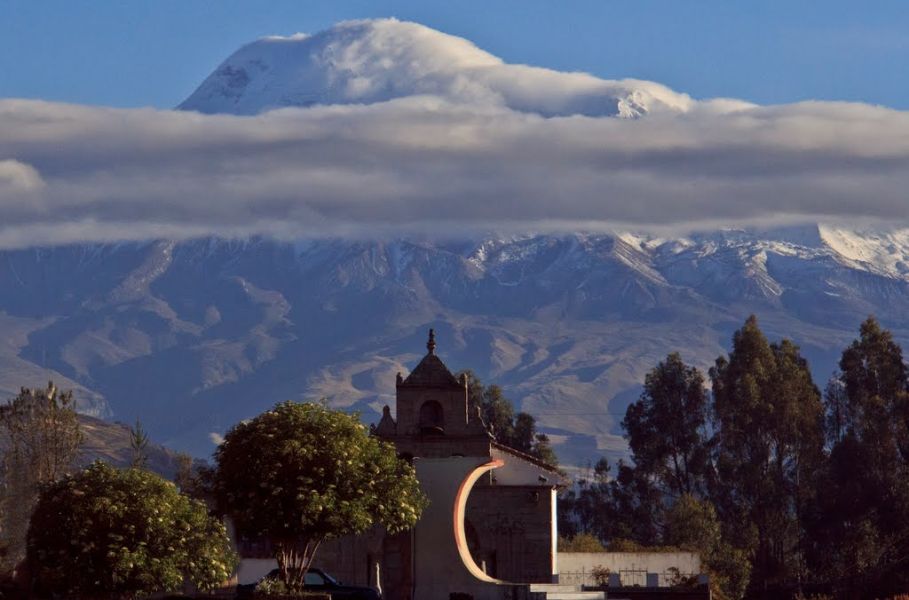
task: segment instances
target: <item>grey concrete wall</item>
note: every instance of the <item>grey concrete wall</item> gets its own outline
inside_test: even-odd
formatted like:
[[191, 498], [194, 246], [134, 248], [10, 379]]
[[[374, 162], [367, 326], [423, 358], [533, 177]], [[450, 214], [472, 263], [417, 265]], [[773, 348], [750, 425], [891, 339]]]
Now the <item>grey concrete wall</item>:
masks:
[[612, 573], [620, 575], [622, 585], [638, 585], [645, 586], [647, 582], [646, 573], [657, 573], [660, 586], [665, 586], [670, 575], [670, 568], [675, 567], [684, 575], [701, 574], [701, 562], [698, 554], [689, 552], [653, 552], [579, 553], [559, 552], [558, 556], [559, 584], [596, 585], [592, 573], [595, 567], [605, 567]]

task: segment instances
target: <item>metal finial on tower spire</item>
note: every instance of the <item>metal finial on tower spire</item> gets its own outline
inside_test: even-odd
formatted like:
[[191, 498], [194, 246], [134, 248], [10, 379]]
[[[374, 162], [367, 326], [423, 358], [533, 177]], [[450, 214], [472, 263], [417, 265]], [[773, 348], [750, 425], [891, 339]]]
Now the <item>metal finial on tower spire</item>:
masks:
[[434, 329], [430, 328], [428, 341], [426, 346], [429, 354], [434, 354], [434, 352], [436, 345], [434, 331]]

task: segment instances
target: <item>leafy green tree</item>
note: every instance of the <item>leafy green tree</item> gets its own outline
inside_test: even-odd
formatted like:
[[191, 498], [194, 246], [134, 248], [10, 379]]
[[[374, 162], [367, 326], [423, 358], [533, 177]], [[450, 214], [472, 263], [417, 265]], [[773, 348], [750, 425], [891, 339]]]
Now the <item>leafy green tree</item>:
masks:
[[300, 589], [317, 550], [324, 539], [360, 533], [378, 523], [391, 533], [407, 529], [416, 523], [426, 503], [412, 466], [397, 457], [393, 446], [369, 435], [356, 416], [333, 411], [319, 404], [285, 402], [251, 420], [239, 423], [228, 432], [216, 452], [215, 491], [221, 508], [230, 515], [240, 535], [265, 538], [272, 543], [286, 589]]
[[602, 543], [593, 535], [589, 533], [580, 533], [569, 538], [565, 537], [560, 537], [558, 543], [558, 552], [569, 552], [592, 553], [605, 552], [606, 550]]
[[178, 453], [176, 457], [177, 466], [174, 481], [180, 491], [190, 497], [208, 504], [213, 505], [215, 500], [214, 487], [214, 468], [202, 461], [197, 461], [185, 453]]
[[512, 439], [506, 439], [505, 444], [534, 457], [551, 466], [558, 466], [558, 459], [551, 445], [549, 438], [545, 434], [537, 432], [535, 419], [531, 414], [520, 412], [515, 416], [514, 433]]
[[632, 454], [633, 466], [619, 460], [614, 478], [610, 476], [611, 467], [605, 458], [596, 463], [592, 480], [581, 480], [576, 490], [565, 493], [561, 502], [565, 516], [560, 524], [563, 531], [574, 533], [590, 533], [602, 541], [612, 543], [621, 540], [651, 548], [658, 540], [667, 506], [675, 498], [689, 493], [705, 494], [710, 468], [709, 442], [705, 428], [708, 416], [708, 404], [703, 375], [696, 369], [685, 365], [677, 353], [672, 353], [646, 376], [644, 389], [639, 399], [628, 407], [623, 424]]
[[723, 538], [721, 525], [713, 505], [705, 500], [700, 500], [690, 495], [686, 494], [678, 498], [666, 514], [664, 528], [664, 544], [685, 550], [699, 553], [710, 577], [713, 595], [721, 600], [737, 600], [743, 597], [748, 585], [751, 567], [747, 556], [743, 551], [734, 549]]
[[579, 480], [577, 489], [567, 492], [560, 501], [561, 510], [559, 529], [568, 535], [591, 534], [604, 543], [619, 539], [627, 539], [643, 545], [652, 545], [659, 537], [659, 516], [663, 508], [661, 492], [647, 477], [643, 477], [635, 468], [621, 460], [617, 462], [615, 478], [611, 476], [612, 467], [606, 458], [601, 458], [594, 467], [592, 478]]
[[678, 354], [670, 355], [647, 375], [642, 396], [628, 407], [623, 424], [632, 453], [634, 466], [619, 460], [614, 478], [610, 476], [611, 467], [605, 458], [598, 461], [591, 480], [580, 480], [577, 489], [565, 493], [561, 502], [565, 516], [560, 524], [562, 530], [573, 534], [588, 533], [607, 543], [620, 539], [646, 546], [652, 546], [657, 542], [667, 502], [686, 493], [705, 493], [709, 464], [709, 446], [705, 430], [708, 408], [703, 375], [696, 369], [685, 365]]
[[143, 428], [139, 419], [137, 418], [134, 427], [130, 428], [130, 444], [133, 454], [131, 465], [134, 468], [144, 468], [148, 460], [147, 449], [149, 441], [148, 435]]
[[468, 379], [468, 400], [471, 408], [479, 407], [481, 415], [488, 431], [498, 442], [519, 451], [532, 456], [552, 466], [558, 466], [558, 459], [547, 436], [537, 431], [535, 418], [528, 413], [522, 412], [515, 413], [512, 402], [506, 398], [498, 385], [485, 386], [471, 370], [457, 372], [456, 377], [460, 380], [464, 375]]
[[902, 356], [902, 351], [889, 331], [882, 329], [874, 317], [869, 317], [860, 326], [860, 338], [856, 340], [844, 351], [840, 361], [841, 379], [845, 387], [849, 405], [856, 417], [852, 423], [853, 428], [859, 426], [863, 411], [873, 410], [878, 403], [884, 403], [896, 408], [898, 401], [907, 393], [907, 368]]
[[501, 388], [497, 385], [484, 385], [478, 377], [470, 370], [464, 370], [455, 374], [459, 381], [465, 375], [468, 383], [468, 400], [472, 408], [479, 407], [481, 415], [489, 433], [499, 440], [509, 440], [514, 437], [515, 415], [513, 404], [504, 395]]
[[2, 525], [0, 531], [3, 547], [3, 570], [9, 572], [24, 558], [26, 537], [29, 519], [41, 487], [57, 480], [70, 470], [77, 456], [82, 437], [74, 407], [72, 392], [60, 392], [50, 381], [45, 389], [22, 388], [18, 396], [0, 408], [0, 431], [5, 449], [2, 464], [3, 487], [2, 492]]
[[827, 439], [828, 446], [832, 448], [836, 444], [841, 441], [846, 433], [850, 418], [846, 388], [842, 381], [842, 376], [841, 372], [835, 372], [828, 381], [824, 391], [825, 432]]
[[714, 443], [717, 480], [711, 494], [732, 545], [750, 552], [753, 566], [753, 580], [758, 588], [791, 580], [801, 581], [805, 571], [805, 512], [812, 499], [814, 477], [823, 461], [823, 410], [819, 391], [813, 383], [807, 361], [800, 355], [798, 347], [788, 340], [770, 345], [753, 315], [733, 337], [733, 349], [728, 357], [719, 357], [710, 372], [714, 401]]
[[596, 470], [592, 471], [590, 465], [587, 466], [587, 474], [575, 481], [575, 485], [567, 488], [560, 493], [558, 503], [558, 521], [557, 528], [560, 533], [568, 538], [573, 538], [582, 534], [591, 535], [602, 543], [609, 539], [602, 526], [605, 521], [605, 513], [609, 500], [609, 474], [610, 466], [607, 459], [602, 458], [598, 461]]
[[699, 500], [693, 496], [687, 494], [678, 498], [671, 509], [667, 511], [663, 542], [667, 545], [707, 554], [711, 554], [722, 543], [722, 534], [721, 527], [714, 508], [708, 501]]
[[646, 546], [652, 546], [659, 538], [661, 515], [664, 509], [663, 494], [648, 475], [619, 459], [615, 477], [609, 481], [609, 510], [612, 516], [607, 539], [623, 538], [631, 540]]
[[871, 316], [861, 325], [859, 337], [842, 353], [836, 396], [828, 400], [828, 437], [833, 442], [815, 535], [819, 555], [828, 575], [844, 585], [851, 581], [860, 588], [883, 596], [906, 589], [909, 579], [904, 573], [905, 556], [909, 553], [909, 406], [909, 376], [900, 348], [889, 331], [883, 329]]
[[635, 468], [653, 477], [672, 498], [685, 494], [705, 495], [710, 467], [710, 450], [706, 429], [709, 408], [704, 377], [698, 369], [685, 365], [678, 353], [672, 353], [646, 375], [643, 391], [639, 399], [628, 407], [622, 425], [634, 458]]
[[120, 470], [101, 462], [96, 463], [47, 487], [41, 493], [28, 532], [27, 562], [34, 580], [46, 592], [70, 598], [133, 598], [159, 592], [177, 590], [187, 579], [201, 589], [210, 589], [227, 580], [237, 565], [224, 525], [209, 515], [206, 506], [179, 493], [174, 485], [155, 474], [141, 469]]

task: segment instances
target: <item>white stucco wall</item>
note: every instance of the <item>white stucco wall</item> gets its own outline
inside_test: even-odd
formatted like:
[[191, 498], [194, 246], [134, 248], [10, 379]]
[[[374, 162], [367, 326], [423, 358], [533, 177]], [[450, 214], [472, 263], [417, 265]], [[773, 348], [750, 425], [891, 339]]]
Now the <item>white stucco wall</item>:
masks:
[[[463, 527], [455, 527], [459, 523], [463, 524], [463, 512], [466, 505], [466, 499], [476, 479], [472, 475], [479, 471], [490, 460], [482, 457], [453, 457], [449, 458], [416, 458], [414, 464], [421, 488], [430, 501], [414, 531], [414, 599], [446, 599], [451, 591], [468, 593], [477, 600], [496, 600], [503, 596], [499, 585], [504, 583], [489, 577], [474, 564], [467, 548]], [[464, 490], [461, 483], [470, 480], [470, 484]], [[469, 564], [463, 559], [469, 557]]]
[[646, 573], [656, 573], [659, 577], [659, 585], [664, 587], [670, 574], [669, 569], [675, 567], [684, 575], [701, 574], [701, 562], [698, 554], [689, 552], [650, 552], [580, 553], [560, 552], [558, 556], [559, 584], [584, 585], [596, 585], [591, 572], [596, 567], [605, 567], [613, 574], [618, 573], [621, 577], [623, 585], [646, 585]]
[[258, 582], [260, 579], [277, 567], [277, 561], [274, 559], [261, 559], [245, 558], [240, 561], [237, 573], [237, 584], [250, 584]]

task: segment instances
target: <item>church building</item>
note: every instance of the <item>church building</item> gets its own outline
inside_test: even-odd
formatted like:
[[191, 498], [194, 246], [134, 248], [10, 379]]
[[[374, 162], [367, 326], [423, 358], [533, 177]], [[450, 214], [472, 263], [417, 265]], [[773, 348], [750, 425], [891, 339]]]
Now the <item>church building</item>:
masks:
[[469, 406], [467, 378], [456, 378], [437, 355], [434, 331], [430, 330], [426, 355], [407, 377], [397, 375], [395, 415], [387, 405], [373, 434], [394, 444], [400, 456], [414, 463], [421, 486], [431, 501], [414, 530], [390, 536], [378, 528], [369, 534], [325, 542], [315, 561], [347, 583], [380, 586], [385, 600], [447, 599], [452, 591], [468, 594], [475, 599], [513, 598], [515, 585], [554, 582], [557, 578], [556, 494], [564, 480], [556, 469], [496, 441], [487, 430], [478, 408]]
[[[557, 493], [566, 483], [557, 469], [496, 441], [481, 418], [479, 407], [471, 407], [467, 379], [455, 377], [436, 353], [435, 333], [430, 329], [426, 355], [407, 377], [397, 375], [395, 412], [387, 405], [372, 434], [395, 445], [399, 456], [412, 463], [429, 504], [412, 530], [392, 535], [377, 526], [365, 534], [324, 541], [314, 563], [347, 584], [379, 587], [385, 600], [519, 600], [551, 597], [604, 598], [604, 591], [582, 591], [582, 585], [593, 585], [592, 572], [605, 566], [610, 570], [609, 587], [618, 595], [636, 597], [670, 585], [678, 575], [697, 576], [700, 586], [685, 597], [710, 597], [697, 552], [564, 553], [560, 569], [557, 550]], [[242, 559], [237, 582], [252, 583], [276, 566], [267, 548], [246, 544], [240, 547]]]

